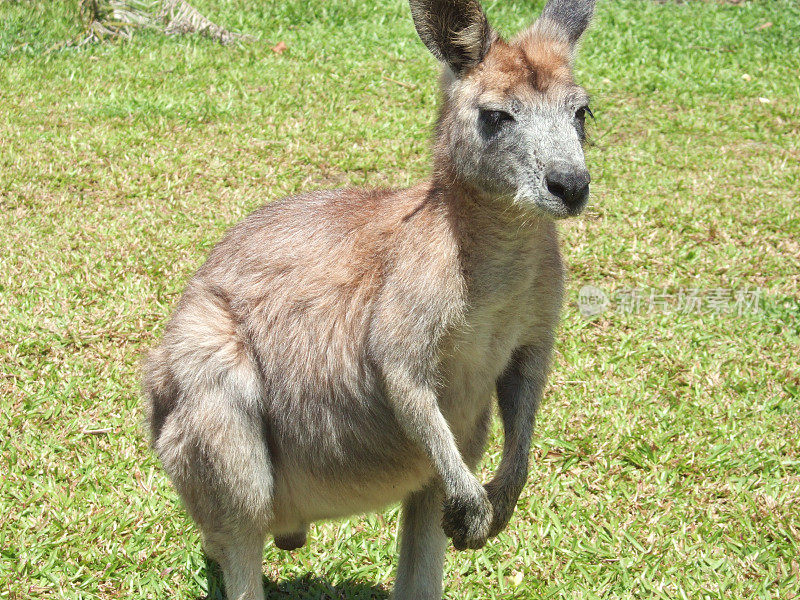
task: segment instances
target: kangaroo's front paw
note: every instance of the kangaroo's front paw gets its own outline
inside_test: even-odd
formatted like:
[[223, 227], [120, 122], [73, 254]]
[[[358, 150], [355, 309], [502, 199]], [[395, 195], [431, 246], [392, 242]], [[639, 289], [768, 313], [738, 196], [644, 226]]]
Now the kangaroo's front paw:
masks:
[[467, 493], [449, 497], [445, 502], [443, 512], [442, 526], [446, 535], [452, 539], [454, 547], [459, 550], [480, 548], [486, 543], [492, 519], [492, 506], [483, 487], [478, 484]]
[[494, 480], [484, 485], [493, 510], [492, 521], [489, 530], [488, 538], [492, 538], [499, 534], [507, 525], [514, 512], [519, 495], [515, 490], [509, 489], [509, 486], [504, 485]]

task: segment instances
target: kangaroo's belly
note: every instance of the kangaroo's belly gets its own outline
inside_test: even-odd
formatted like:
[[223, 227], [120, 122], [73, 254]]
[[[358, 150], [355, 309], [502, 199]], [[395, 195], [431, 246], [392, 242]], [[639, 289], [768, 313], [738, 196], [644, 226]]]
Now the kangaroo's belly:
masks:
[[[430, 460], [421, 449], [407, 438], [391, 415], [387, 415], [384, 429], [379, 436], [370, 426], [372, 418], [350, 413], [351, 435], [338, 435], [335, 443], [325, 443], [324, 439], [310, 435], [306, 443], [293, 447], [282, 446], [274, 463], [274, 480], [273, 531], [294, 531], [306, 523], [378, 510], [400, 501], [413, 491], [419, 490], [436, 476]], [[490, 408], [492, 384], [480, 384], [469, 378], [450, 389], [442, 389], [442, 397], [450, 406], [445, 415], [458, 444], [468, 463], [473, 465], [484, 442], [485, 418]], [[462, 396], [466, 392], [477, 393]], [[361, 428], [363, 435], [356, 433]]]
[[342, 471], [337, 479], [322, 479], [307, 470], [277, 473], [274, 501], [272, 530], [276, 533], [296, 531], [307, 523], [375, 511], [400, 501], [412, 492], [420, 489], [435, 475], [426, 456], [410, 457], [401, 468], [383, 469], [377, 468], [373, 469], [355, 468], [350, 471]]
[[[377, 510], [401, 500], [410, 493], [420, 489], [436, 475], [430, 460], [421, 449], [406, 436], [391, 410], [382, 398], [375, 398], [369, 403], [357, 401], [333, 401], [325, 407], [317, 400], [315, 414], [293, 419], [293, 427], [279, 416], [281, 433], [267, 425], [274, 471], [274, 527], [275, 532], [295, 530], [304, 523]], [[484, 423], [490, 405], [494, 379], [481, 370], [470, 372], [470, 365], [450, 361], [448, 365], [448, 384], [440, 389], [441, 409], [462, 452], [474, 446], [473, 438]], [[482, 448], [482, 434], [478, 443]]]
[[280, 411], [271, 410], [265, 419], [266, 436], [274, 472], [273, 527], [274, 532], [290, 531], [305, 523], [377, 510], [400, 500], [409, 493], [422, 487], [434, 475], [430, 461], [419, 448], [406, 437], [387, 402], [377, 392], [370, 397], [343, 394], [308, 400], [296, 399], [292, 406]]
[[[353, 383], [352, 392], [287, 402], [273, 401], [266, 436], [274, 441], [270, 449], [275, 471], [274, 525], [275, 531], [295, 529], [304, 523], [376, 510], [401, 500], [411, 492], [420, 489], [435, 476], [430, 459], [406, 436], [378, 385], [361, 383], [357, 389]], [[497, 379], [506, 367], [526, 325], [501, 307], [491, 306], [476, 314], [467, 327], [451, 332], [442, 347], [439, 396], [439, 406], [468, 464], [475, 464], [483, 447], [486, 424]]]

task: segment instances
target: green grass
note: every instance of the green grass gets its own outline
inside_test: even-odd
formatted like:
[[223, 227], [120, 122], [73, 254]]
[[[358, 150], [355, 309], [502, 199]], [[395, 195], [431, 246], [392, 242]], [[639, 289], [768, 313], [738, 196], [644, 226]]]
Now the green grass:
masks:
[[[0, 438], [0, 598], [197, 598], [206, 587], [198, 536], [145, 443], [137, 372], [140, 356], [157, 338], [187, 279], [227, 228], [264, 202], [304, 189], [350, 185], [406, 185], [427, 175], [429, 155], [427, 140], [436, 105], [436, 66], [415, 34], [402, 0], [256, 3], [234, 0], [197, 2], [212, 19], [260, 39], [229, 49], [203, 39], [138, 35], [130, 42], [48, 51], [79, 32], [73, 2], [0, 2]], [[593, 176], [593, 200], [586, 215], [561, 226], [571, 279], [553, 374], [537, 430], [530, 479], [510, 528], [481, 552], [447, 553], [446, 594], [450, 599], [792, 598], [800, 594], [800, 382], [797, 356], [800, 345], [800, 5], [792, 1], [654, 3], [644, 0], [605, 0], [584, 43], [576, 73], [595, 98], [588, 160]], [[290, 555], [267, 546], [264, 566], [271, 598], [385, 598], [394, 574], [396, 507], [379, 514], [312, 526], [308, 546]], [[681, 288], [763, 289], [760, 312], [625, 313], [617, 307], [590, 321], [578, 313], [577, 292], [586, 283], [612, 291], [639, 287], [676, 295]], [[490, 19], [505, 33], [515, 32], [542, 4], [515, 0], [486, 4]], [[483, 464], [486, 478], [499, 460], [498, 428]], [[289, 47], [281, 56], [269, 49], [280, 40]]]

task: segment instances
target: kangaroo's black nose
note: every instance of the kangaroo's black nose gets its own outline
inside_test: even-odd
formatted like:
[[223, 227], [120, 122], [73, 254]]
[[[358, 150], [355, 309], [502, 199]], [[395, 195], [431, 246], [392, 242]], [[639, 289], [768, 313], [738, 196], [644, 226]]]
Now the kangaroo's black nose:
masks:
[[589, 195], [589, 190], [590, 176], [587, 170], [583, 169], [570, 169], [561, 167], [557, 167], [550, 170], [545, 177], [545, 182], [547, 189], [550, 193], [563, 201], [570, 213], [577, 214], [583, 207]]

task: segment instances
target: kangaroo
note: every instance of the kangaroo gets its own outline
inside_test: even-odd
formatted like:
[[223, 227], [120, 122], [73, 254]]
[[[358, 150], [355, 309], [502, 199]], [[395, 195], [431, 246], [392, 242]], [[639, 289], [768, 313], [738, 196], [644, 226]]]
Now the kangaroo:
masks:
[[[441, 599], [444, 555], [449, 537], [457, 550], [480, 548], [507, 525], [527, 478], [532, 430], [547, 373], [563, 295], [563, 269], [554, 220], [580, 213], [588, 198], [590, 181], [582, 148], [589, 96], [573, 81], [572, 64], [576, 43], [590, 22], [595, 0], [549, 0], [539, 19], [509, 42], [493, 32], [477, 0], [409, 0], [415, 27], [422, 41], [442, 64], [442, 103], [433, 141], [433, 167], [430, 179], [409, 189], [320, 191], [269, 203], [230, 230], [188, 284], [158, 346], [147, 357], [144, 383], [153, 447], [202, 535], [205, 554], [220, 564], [228, 599], [262, 600], [261, 564], [267, 535], [283, 550], [303, 546], [309, 523], [378, 509], [402, 501], [400, 556], [394, 591], [395, 600]], [[505, 434], [502, 460], [493, 479], [483, 486], [473, 473], [483, 451], [495, 395]]]

